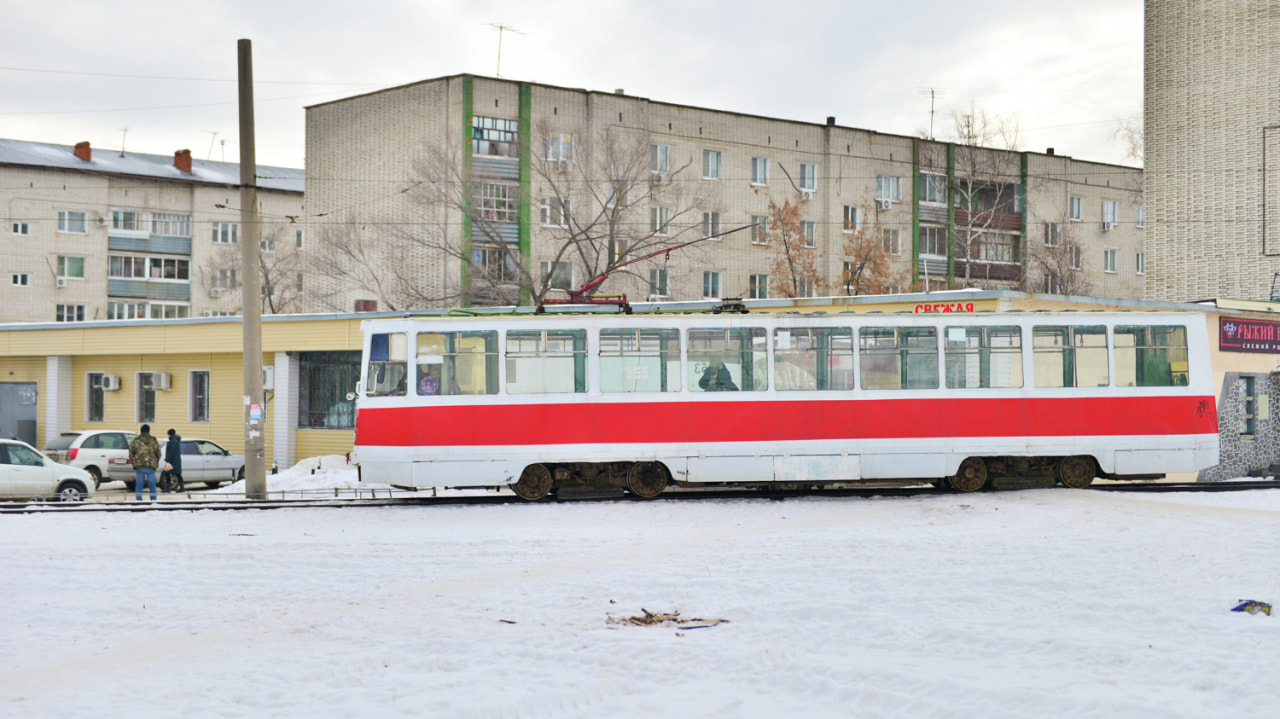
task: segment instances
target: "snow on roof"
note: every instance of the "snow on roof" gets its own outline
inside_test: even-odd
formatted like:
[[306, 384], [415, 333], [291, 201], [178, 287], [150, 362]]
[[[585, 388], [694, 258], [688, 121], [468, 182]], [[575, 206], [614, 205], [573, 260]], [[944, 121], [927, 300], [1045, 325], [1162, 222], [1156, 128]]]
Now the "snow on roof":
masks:
[[[172, 156], [120, 152], [103, 148], [92, 149], [90, 161], [85, 161], [74, 155], [74, 147], [70, 146], [5, 139], [0, 139], [0, 164], [148, 177], [157, 179], [236, 186], [240, 184], [239, 163], [217, 162], [192, 158], [192, 172], [188, 173], [176, 167]], [[257, 171], [259, 188], [302, 193], [304, 189], [305, 170], [259, 165]]]

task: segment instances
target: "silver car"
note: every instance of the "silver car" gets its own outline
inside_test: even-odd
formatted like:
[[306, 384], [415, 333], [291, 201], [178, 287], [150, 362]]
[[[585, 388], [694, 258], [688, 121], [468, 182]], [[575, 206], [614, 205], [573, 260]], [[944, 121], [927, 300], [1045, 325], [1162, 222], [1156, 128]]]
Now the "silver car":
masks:
[[62, 501], [79, 501], [92, 495], [94, 484], [92, 476], [85, 470], [56, 463], [25, 443], [18, 440], [0, 439], [0, 497], [25, 499], [38, 498], [56, 498]]
[[[181, 441], [182, 469], [181, 475], [184, 484], [194, 482], [204, 482], [207, 486], [215, 488], [226, 482], [233, 482], [244, 477], [244, 455], [234, 454], [211, 440], [203, 439], [191, 439], [183, 437]], [[167, 437], [159, 439], [161, 450], [161, 469], [166, 464], [163, 460], [168, 441]]]
[[136, 432], [113, 430], [87, 430], [61, 433], [47, 442], [44, 451], [53, 461], [83, 469], [93, 476], [95, 490], [102, 480], [124, 481], [128, 487], [132, 487], [135, 480], [134, 468], [129, 460], [129, 445], [136, 436]]

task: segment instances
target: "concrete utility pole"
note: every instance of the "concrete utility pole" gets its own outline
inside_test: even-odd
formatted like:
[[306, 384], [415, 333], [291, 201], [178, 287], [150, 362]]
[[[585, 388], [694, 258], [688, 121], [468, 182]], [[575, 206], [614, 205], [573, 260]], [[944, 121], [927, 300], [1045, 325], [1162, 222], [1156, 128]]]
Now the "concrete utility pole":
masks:
[[256, 216], [257, 205], [255, 137], [251, 40], [241, 38], [238, 42], [238, 71], [240, 156], [241, 252], [243, 353], [245, 488], [247, 497], [251, 499], [266, 499], [263, 369], [262, 365], [260, 274], [260, 228]]

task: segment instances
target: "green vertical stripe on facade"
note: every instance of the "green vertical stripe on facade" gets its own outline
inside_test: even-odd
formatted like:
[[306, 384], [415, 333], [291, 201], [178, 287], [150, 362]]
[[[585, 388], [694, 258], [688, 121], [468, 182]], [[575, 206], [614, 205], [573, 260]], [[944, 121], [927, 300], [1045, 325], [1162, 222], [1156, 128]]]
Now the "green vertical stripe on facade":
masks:
[[[534, 276], [531, 267], [531, 243], [532, 209], [531, 174], [532, 148], [532, 133], [531, 110], [532, 86], [527, 83], [519, 83], [519, 187], [520, 197], [518, 247], [521, 263], [530, 277]], [[532, 298], [529, 285], [522, 283], [521, 294], [521, 304], [530, 304]]]
[[948, 142], [946, 146], [947, 202], [947, 224], [949, 241], [947, 243], [947, 274], [948, 278], [947, 289], [953, 289], [955, 284], [955, 240], [956, 236], [955, 219], [955, 193], [951, 190], [955, 185], [955, 166], [954, 145]]
[[1021, 263], [1022, 287], [1025, 291], [1027, 284], [1026, 279], [1027, 259], [1024, 255], [1025, 248], [1029, 247], [1029, 239], [1027, 233], [1027, 206], [1028, 160], [1029, 154], [1023, 151], [1020, 155], [1020, 179], [1014, 208], [1020, 211], [1021, 216], [1020, 237], [1015, 239], [1014, 258]]
[[921, 281], [920, 263], [920, 153], [919, 140], [912, 138], [912, 145], [912, 250], [912, 276], [917, 284]]
[[473, 228], [470, 216], [472, 199], [470, 190], [473, 170], [472, 153], [472, 126], [474, 106], [474, 77], [464, 74], [461, 78], [462, 86], [462, 141], [461, 156], [462, 160], [461, 175], [463, 186], [460, 190], [463, 204], [461, 236], [462, 256], [460, 267], [461, 306], [468, 307], [472, 305], [471, 264], [469, 260], [471, 255]]

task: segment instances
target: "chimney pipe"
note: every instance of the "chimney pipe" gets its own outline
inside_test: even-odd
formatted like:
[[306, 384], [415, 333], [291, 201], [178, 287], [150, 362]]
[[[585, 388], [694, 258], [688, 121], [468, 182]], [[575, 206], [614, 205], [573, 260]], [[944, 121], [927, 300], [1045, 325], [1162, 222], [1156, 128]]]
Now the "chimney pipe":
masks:
[[1046, 154], [1051, 156], [1055, 155], [1055, 149], [1056, 148], [1050, 147], [1046, 149]]
[[826, 119], [827, 126], [835, 126], [836, 122], [836, 118], [833, 116], [828, 116]]
[[73, 153], [76, 157], [86, 162], [91, 161], [91, 149], [89, 141], [80, 141], [74, 147]]
[[192, 171], [192, 163], [191, 152], [188, 148], [174, 152], [174, 166], [182, 172], [190, 174]]

